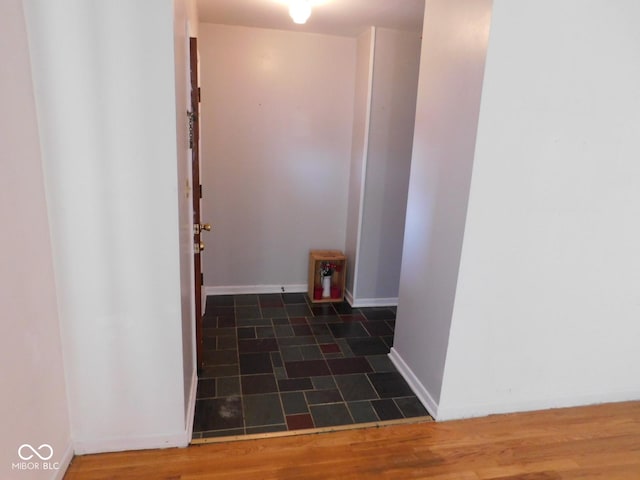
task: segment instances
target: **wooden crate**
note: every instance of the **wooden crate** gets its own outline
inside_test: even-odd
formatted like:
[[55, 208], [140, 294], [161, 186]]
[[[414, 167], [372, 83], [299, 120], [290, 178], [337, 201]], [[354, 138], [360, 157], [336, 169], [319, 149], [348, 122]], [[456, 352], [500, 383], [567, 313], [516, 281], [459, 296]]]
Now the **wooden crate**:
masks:
[[[346, 257], [340, 250], [311, 250], [309, 254], [308, 295], [310, 299], [313, 303], [318, 303], [341, 302], [344, 300], [346, 272]], [[322, 262], [329, 262], [334, 264], [338, 267], [331, 276], [331, 297], [325, 298], [321, 297], [322, 288], [321, 281], [320, 270]]]

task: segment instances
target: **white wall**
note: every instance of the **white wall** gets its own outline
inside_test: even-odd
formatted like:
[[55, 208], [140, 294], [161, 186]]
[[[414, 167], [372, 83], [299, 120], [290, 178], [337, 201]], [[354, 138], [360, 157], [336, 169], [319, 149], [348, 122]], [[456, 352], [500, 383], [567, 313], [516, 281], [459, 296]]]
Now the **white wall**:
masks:
[[420, 48], [420, 32], [407, 32], [380, 28], [376, 28], [370, 113], [364, 194], [362, 201], [362, 229], [358, 258], [356, 286], [353, 296], [356, 303], [378, 302], [396, 304], [398, 295], [407, 197], [413, 140]]
[[640, 67], [640, 33], [634, 20], [640, 17], [640, 4], [633, 0], [548, 1], [495, 0], [469, 209], [440, 410], [442, 418], [640, 398], [640, 256], [637, 249], [640, 244]]
[[396, 328], [392, 357], [433, 414], [439, 402], [464, 229], [470, 178], [472, 169], [492, 0], [469, 0], [453, 2], [446, 0], [426, 0], [415, 128], [410, 177]]
[[25, 4], [30, 43], [48, 201], [73, 441], [77, 453], [186, 444], [180, 283], [176, 124], [176, 94], [174, 63], [174, 6], [172, 0], [69, 1], [64, 9], [47, 0], [27, 0]]
[[[18, 0], [0, 1], [0, 56], [5, 74], [0, 75], [0, 181], [0, 248], [2, 252], [0, 259], [0, 349], [3, 359], [0, 365], [3, 393], [0, 397], [2, 433], [0, 437], [0, 477], [30, 480], [60, 478], [73, 453], [71, 441], [51, 249], [34, 99], [22, 2]], [[53, 447], [53, 456], [48, 462], [61, 464], [59, 471], [12, 470], [12, 463], [19, 463], [18, 448], [25, 443], [38, 447], [45, 443]]]
[[355, 287], [354, 281], [357, 276], [358, 255], [361, 236], [361, 230], [363, 209], [364, 183], [367, 158], [367, 150], [369, 142], [369, 134], [371, 99], [372, 89], [375, 28], [372, 27], [364, 31], [356, 40], [356, 75], [354, 95], [351, 159], [349, 180], [345, 252], [347, 259], [347, 267], [346, 288], [352, 300]]
[[278, 290], [281, 285], [305, 290], [307, 284], [308, 249], [329, 248], [344, 249], [355, 73], [355, 39], [243, 27], [200, 24], [199, 33], [202, 91], [202, 167], [204, 191], [203, 220], [214, 225], [203, 256], [204, 283], [209, 287], [241, 287], [232, 291], [265, 290], [264, 284]]
[[192, 161], [186, 112], [191, 109], [190, 65], [190, 53], [189, 42], [191, 21], [187, 18], [189, 11], [187, 7], [191, 3], [180, 0], [174, 0], [174, 45], [175, 67], [175, 102], [177, 153], [177, 170], [180, 264], [180, 285], [181, 301], [183, 376], [185, 412], [185, 427], [190, 433], [192, 428], [197, 384], [195, 350], [194, 248], [193, 243], [193, 199], [194, 189], [192, 185]]

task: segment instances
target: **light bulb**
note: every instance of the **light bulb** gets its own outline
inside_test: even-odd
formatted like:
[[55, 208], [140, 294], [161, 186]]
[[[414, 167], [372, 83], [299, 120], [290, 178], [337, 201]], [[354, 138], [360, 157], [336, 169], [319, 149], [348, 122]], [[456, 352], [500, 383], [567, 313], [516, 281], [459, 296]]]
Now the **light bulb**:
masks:
[[307, 21], [311, 14], [311, 6], [308, 0], [291, 0], [289, 11], [291, 17], [296, 24], [303, 24]]

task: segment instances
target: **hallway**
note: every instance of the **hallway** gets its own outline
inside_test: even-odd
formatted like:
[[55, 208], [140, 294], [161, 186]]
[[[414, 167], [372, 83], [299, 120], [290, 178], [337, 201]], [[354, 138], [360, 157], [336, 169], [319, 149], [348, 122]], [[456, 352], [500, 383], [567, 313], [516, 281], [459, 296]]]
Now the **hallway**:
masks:
[[428, 416], [426, 411], [387, 356], [392, 343], [395, 324], [395, 307], [353, 309], [346, 303], [313, 305], [309, 303], [307, 295], [300, 293], [286, 294], [210, 296], [207, 301], [204, 318], [205, 367], [199, 376], [193, 438], [195, 442], [205, 438], [300, 430]]

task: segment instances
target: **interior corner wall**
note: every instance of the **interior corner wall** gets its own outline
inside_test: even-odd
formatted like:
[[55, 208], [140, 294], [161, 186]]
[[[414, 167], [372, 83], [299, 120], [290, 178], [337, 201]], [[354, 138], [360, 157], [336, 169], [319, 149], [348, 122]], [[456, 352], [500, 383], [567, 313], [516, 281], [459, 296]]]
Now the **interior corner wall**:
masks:
[[426, 0], [413, 148], [410, 175], [396, 329], [391, 358], [431, 413], [436, 415], [441, 391], [458, 274], [474, 153], [491, 13], [491, 0], [468, 0], [452, 2], [448, 0]]
[[[640, 244], [640, 105], [639, 32], [635, 19], [640, 18], [640, 4], [633, 0], [554, 1], [495, 0], [471, 193], [441, 400], [440, 418], [453, 418], [640, 398], [640, 256], [637, 249]], [[401, 347], [403, 326], [399, 321]]]
[[[0, 258], [0, 349], [3, 359], [0, 365], [3, 393], [0, 397], [0, 410], [2, 414], [2, 434], [0, 438], [0, 477], [30, 480], [60, 479], [73, 454], [63, 362], [51, 245], [29, 54], [22, 2], [18, 0], [3, 0], [0, 4], [0, 56], [5, 74], [0, 75], [0, 183], [0, 247], [2, 251]], [[37, 448], [46, 443], [52, 447], [51, 465], [59, 464], [60, 470], [41, 471], [12, 468], [22, 462], [17, 451], [25, 443]]]
[[306, 291], [309, 249], [345, 249], [345, 244], [355, 71], [356, 41], [352, 38], [245, 27], [201, 23], [199, 27], [202, 102], [201, 107], [202, 154], [201, 160], [204, 195], [202, 206], [203, 220], [214, 225], [202, 257], [206, 293], [263, 293], [290, 290]]
[[397, 304], [408, 188], [413, 140], [420, 53], [420, 32], [407, 32], [377, 27], [375, 31], [372, 85], [366, 166], [362, 207], [361, 233], [357, 261], [357, 273], [356, 288], [353, 295], [356, 304]]
[[347, 259], [346, 295], [348, 299], [352, 304], [356, 285], [359, 246], [361, 237], [362, 211], [369, 131], [372, 86], [375, 27], [370, 27], [358, 36], [356, 48], [356, 64], [353, 117], [351, 156], [349, 179], [345, 252]]
[[24, 0], [50, 222], [72, 436], [76, 453], [183, 445], [188, 443], [185, 420], [180, 286], [176, 124], [176, 103], [173, 0], [139, 0], [128, 2], [70, 0], [63, 8], [48, 0]]

